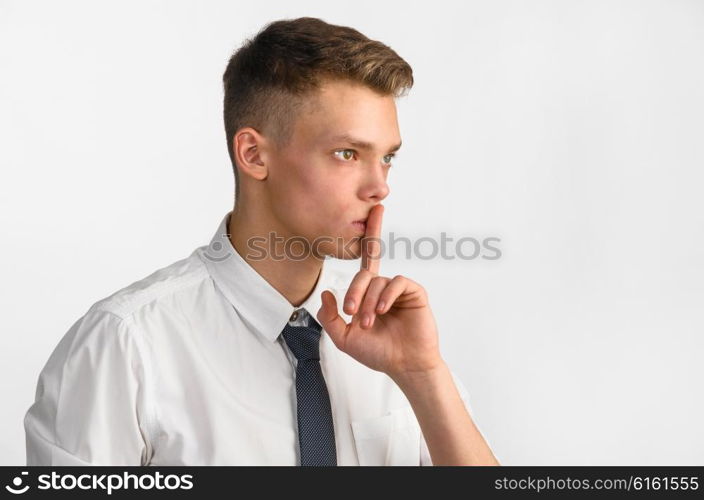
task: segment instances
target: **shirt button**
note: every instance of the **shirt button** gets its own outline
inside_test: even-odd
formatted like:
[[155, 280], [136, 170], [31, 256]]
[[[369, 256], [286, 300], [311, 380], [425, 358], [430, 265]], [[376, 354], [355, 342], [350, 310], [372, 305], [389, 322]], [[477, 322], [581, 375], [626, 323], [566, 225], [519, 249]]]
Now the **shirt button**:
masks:
[[294, 311], [290, 317], [290, 321], [295, 321], [297, 319], [298, 315], [298, 311]]

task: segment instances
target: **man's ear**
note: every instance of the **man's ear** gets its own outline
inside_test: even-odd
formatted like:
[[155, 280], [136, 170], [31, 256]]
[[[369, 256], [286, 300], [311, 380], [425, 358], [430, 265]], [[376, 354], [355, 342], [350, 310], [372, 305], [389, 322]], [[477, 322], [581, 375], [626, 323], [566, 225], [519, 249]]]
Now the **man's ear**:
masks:
[[267, 139], [252, 127], [244, 127], [237, 131], [233, 138], [233, 150], [240, 173], [251, 177], [257, 180], [263, 180], [267, 178], [268, 174], [268, 168], [262, 151]]

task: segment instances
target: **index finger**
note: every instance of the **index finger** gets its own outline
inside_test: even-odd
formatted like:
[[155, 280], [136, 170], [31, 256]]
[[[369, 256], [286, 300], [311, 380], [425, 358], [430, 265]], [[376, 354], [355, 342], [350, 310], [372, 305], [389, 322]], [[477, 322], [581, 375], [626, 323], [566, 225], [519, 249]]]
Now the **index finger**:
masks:
[[362, 240], [362, 258], [360, 270], [368, 270], [374, 274], [378, 274], [380, 265], [381, 248], [380, 239], [382, 221], [384, 206], [379, 204], [372, 208], [366, 222], [366, 228], [364, 237]]

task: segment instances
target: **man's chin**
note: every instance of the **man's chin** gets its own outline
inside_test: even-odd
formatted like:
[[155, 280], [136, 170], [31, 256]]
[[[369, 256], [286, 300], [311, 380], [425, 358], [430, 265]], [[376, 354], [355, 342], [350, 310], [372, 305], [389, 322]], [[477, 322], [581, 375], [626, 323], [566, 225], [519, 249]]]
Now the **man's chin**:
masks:
[[354, 238], [339, 238], [336, 245], [331, 245], [322, 250], [325, 255], [342, 260], [349, 260], [360, 259], [362, 251], [361, 237], [356, 237]]

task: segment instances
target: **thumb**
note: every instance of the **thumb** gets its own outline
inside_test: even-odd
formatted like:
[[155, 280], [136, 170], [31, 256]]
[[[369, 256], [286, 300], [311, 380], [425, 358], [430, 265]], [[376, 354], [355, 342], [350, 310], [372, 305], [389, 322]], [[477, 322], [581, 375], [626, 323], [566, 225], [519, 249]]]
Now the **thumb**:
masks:
[[333, 341], [334, 344], [340, 349], [344, 346], [344, 342], [346, 334], [347, 326], [343, 318], [339, 316], [336, 299], [333, 293], [325, 289], [321, 294], [322, 305], [316, 315], [317, 320]]

